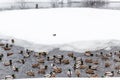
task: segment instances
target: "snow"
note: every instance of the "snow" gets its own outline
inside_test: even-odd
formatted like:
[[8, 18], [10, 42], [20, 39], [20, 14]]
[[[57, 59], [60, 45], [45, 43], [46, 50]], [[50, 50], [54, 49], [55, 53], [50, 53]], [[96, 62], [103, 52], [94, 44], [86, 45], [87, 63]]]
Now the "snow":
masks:
[[[120, 44], [119, 41], [114, 41], [116, 40], [120, 40], [120, 35], [119, 37], [120, 32], [119, 29], [120, 23], [119, 25], [120, 17], [120, 11], [110, 10], [95, 9], [83, 8], [59, 8], [55, 9], [41, 9], [33, 10], [35, 9], [29, 10], [18, 10], [10, 11], [0, 12], [0, 23], [1, 27], [0, 32], [1, 32], [0, 39], [5, 39], [3, 42], [7, 41], [8, 36], [13, 36], [8, 38], [10, 43], [10, 39], [15, 38], [16, 38], [16, 45], [22, 46], [27, 48], [36, 50], [37, 51], [46, 50], [44, 51], [49, 51], [55, 48], [59, 48], [62, 50], [71, 50], [78, 51], [93, 50], [97, 49], [106, 48], [106, 50], [109, 50], [111, 45], [112, 44], [108, 45], [108, 43], [112, 40], [115, 45]], [[7, 37], [2, 36], [2, 35], [6, 35]], [[56, 34], [56, 36], [53, 36], [53, 34]]]

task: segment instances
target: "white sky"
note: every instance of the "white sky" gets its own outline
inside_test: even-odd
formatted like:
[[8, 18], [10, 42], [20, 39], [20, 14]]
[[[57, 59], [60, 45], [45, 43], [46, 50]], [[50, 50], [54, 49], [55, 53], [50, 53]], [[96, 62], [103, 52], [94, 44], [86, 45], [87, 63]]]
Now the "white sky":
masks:
[[[60, 9], [46, 9], [32, 10], [10, 11], [0, 12], [0, 33], [3, 34], [10, 36], [13, 36], [17, 38], [35, 42], [36, 43], [48, 44], [65, 43], [83, 40], [95, 40], [114, 39], [119, 39], [120, 41], [120, 11], [118, 10], [111, 10], [93, 9], [89, 9], [83, 8], [77, 9], [69, 8], [71, 9], [62, 8]], [[51, 35], [55, 33], [58, 36], [54, 37]]]

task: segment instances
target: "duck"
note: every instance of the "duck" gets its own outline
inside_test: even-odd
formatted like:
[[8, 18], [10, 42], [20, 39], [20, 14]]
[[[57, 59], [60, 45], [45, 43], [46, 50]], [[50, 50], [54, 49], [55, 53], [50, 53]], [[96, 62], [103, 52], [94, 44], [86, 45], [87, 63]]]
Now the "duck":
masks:
[[105, 64], [106, 69], [108, 66], [109, 68], [111, 64], [107, 62]]
[[94, 71], [91, 69], [87, 69], [86, 72], [88, 74], [94, 74]]
[[32, 64], [32, 68], [38, 68], [40, 64], [38, 63], [34, 64]]
[[61, 73], [62, 72], [62, 68], [56, 67], [58, 68], [54, 68], [53, 71], [56, 73]]
[[5, 44], [0, 42], [0, 46], [5, 46]]
[[56, 77], [56, 73], [53, 71], [54, 72], [50, 72], [50, 77]]
[[35, 76], [35, 74], [32, 70], [25, 73], [28, 75], [29, 76]]
[[84, 55], [88, 57], [91, 56], [91, 52], [90, 51], [86, 51]]
[[120, 59], [115, 58], [114, 61], [116, 62], [120, 62]]
[[9, 56], [13, 55], [13, 53], [7, 53], [7, 56]]
[[89, 76], [92, 78], [96, 78], [100, 77], [96, 74]]
[[106, 54], [107, 57], [112, 57], [112, 52], [108, 53], [110, 54]]
[[19, 54], [23, 54], [24, 52], [22, 49], [19, 53]]
[[2, 54], [0, 54], [0, 60], [1, 62], [4, 55]]
[[102, 56], [102, 60], [106, 60], [105, 61], [110, 59], [106, 56]]
[[45, 74], [46, 73], [44, 68], [38, 70], [38, 74]]
[[93, 70], [97, 70], [98, 66], [99, 65], [92, 65], [91, 68]]
[[39, 55], [46, 57], [46, 55], [49, 53], [45, 52], [39, 52]]
[[36, 61], [39, 63], [44, 63], [45, 62], [44, 58], [41, 58]]
[[74, 56], [75, 55], [71, 52], [72, 53], [68, 53], [68, 56], [73, 58]]
[[24, 55], [23, 53], [23, 58], [29, 58], [30, 57], [29, 53], [25, 53]]
[[75, 75], [78, 77], [80, 77], [80, 70], [78, 69], [75, 70]]
[[25, 60], [23, 59], [21, 59], [17, 61], [16, 62], [20, 63], [25, 64]]
[[93, 60], [93, 64], [98, 65], [99, 63], [98, 59], [97, 61], [96, 59], [94, 62]]
[[113, 77], [114, 75], [114, 71], [108, 72], [110, 71], [106, 72], [105, 71], [105, 76], [108, 77]]
[[47, 59], [47, 61], [51, 61], [55, 59], [54, 58], [53, 56], [48, 56]]
[[91, 59], [85, 59], [85, 62], [88, 63], [92, 63], [94, 61]]
[[13, 39], [11, 39], [11, 41], [14, 45], [15, 40]]
[[120, 69], [120, 65], [119, 65], [114, 68], [117, 70], [119, 70]]
[[45, 74], [44, 77], [49, 78], [51, 77], [51, 74]]
[[91, 69], [92, 66], [89, 65], [89, 67], [86, 71], [87, 74], [94, 74], [94, 70]]
[[6, 43], [5, 47], [3, 47], [5, 51], [10, 50], [12, 49], [10, 48], [8, 43]]
[[11, 74], [13, 75], [9, 75], [5, 76], [5, 80], [12, 80], [16, 78], [15, 74]]
[[68, 69], [67, 74], [68, 77], [71, 77], [72, 76], [72, 72], [71, 69]]
[[61, 63], [68, 64], [70, 63], [69, 59], [65, 59], [61, 61], [63, 62]]
[[4, 62], [4, 66], [12, 66], [12, 60], [9, 60], [9, 62]]
[[87, 66], [83, 64], [84, 65], [80, 65], [80, 69], [84, 69], [88, 67]]
[[17, 67], [13, 66], [12, 67], [13, 71], [14, 71], [18, 72], [19, 70]]
[[117, 74], [120, 74], [120, 68], [117, 72]]

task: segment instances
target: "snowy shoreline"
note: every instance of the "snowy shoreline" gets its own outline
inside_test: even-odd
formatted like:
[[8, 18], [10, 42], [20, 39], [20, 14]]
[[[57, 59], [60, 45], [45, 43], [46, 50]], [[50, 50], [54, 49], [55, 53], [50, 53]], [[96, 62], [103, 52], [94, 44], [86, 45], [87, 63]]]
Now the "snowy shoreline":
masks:
[[59, 48], [60, 50], [67, 51], [73, 51], [78, 52], [93, 51], [103, 49], [107, 50], [111, 50], [111, 47], [118, 46], [120, 46], [120, 40], [111, 40], [113, 39], [109, 40], [93, 40], [79, 41], [67, 43], [59, 44], [46, 45], [42, 44], [35, 44], [35, 43], [24, 40], [16, 39], [12, 37], [7, 37], [9, 36], [5, 37], [0, 35], [0, 40], [1, 40], [0, 42], [3, 43], [7, 43], [12, 44], [11, 41], [11, 39], [15, 39], [15, 45], [18, 46], [23, 47], [28, 49], [33, 50], [37, 52], [42, 51], [49, 51], [47, 52], [54, 50], [52, 49]]

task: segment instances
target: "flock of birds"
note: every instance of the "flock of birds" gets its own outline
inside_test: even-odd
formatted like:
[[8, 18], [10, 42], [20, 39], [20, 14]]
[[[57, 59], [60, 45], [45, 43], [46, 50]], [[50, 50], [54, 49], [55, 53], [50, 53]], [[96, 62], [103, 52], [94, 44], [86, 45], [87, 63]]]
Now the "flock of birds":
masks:
[[[25, 72], [24, 75], [25, 75], [32, 78], [33, 76], [33, 79], [36, 75], [37, 74], [42, 75], [42, 77], [63, 77], [58, 75], [61, 74], [62, 74], [66, 77], [119, 77], [120, 75], [120, 51], [111, 52], [107, 53], [101, 52], [92, 53], [92, 51], [87, 51], [82, 54], [77, 54], [77, 57], [74, 52], [68, 52], [65, 54], [57, 54], [57, 52], [53, 53], [54, 54], [47, 52], [35, 52], [32, 50], [24, 49], [26, 50], [17, 50], [20, 52], [16, 53], [12, 52], [12, 49], [14, 45], [15, 41], [14, 39], [11, 39], [12, 44], [4, 43], [0, 43], [0, 47], [7, 53], [5, 54], [1, 53], [1, 50], [0, 53], [0, 64], [1, 62], [0, 67], [2, 65], [5, 67], [10, 67], [10, 68], [14, 73], [4, 76], [4, 79], [13, 79], [17, 78], [16, 76], [15, 72], [16, 73], [18, 73], [20, 71], [20, 67], [15, 66], [14, 63], [16, 63], [22, 65], [26, 64], [27, 61], [31, 56], [35, 58], [31, 58], [34, 59], [35, 59], [33, 64], [31, 61], [31, 65], [28, 67], [31, 67], [31, 70]], [[5, 55], [7, 58], [16, 54], [18, 54], [23, 57], [22, 58], [18, 60], [14, 61], [13, 62], [12, 58], [6, 61], [4, 59]], [[36, 69], [36, 71], [32, 70], [35, 69]], [[65, 67], [66, 66], [68, 67]]]

